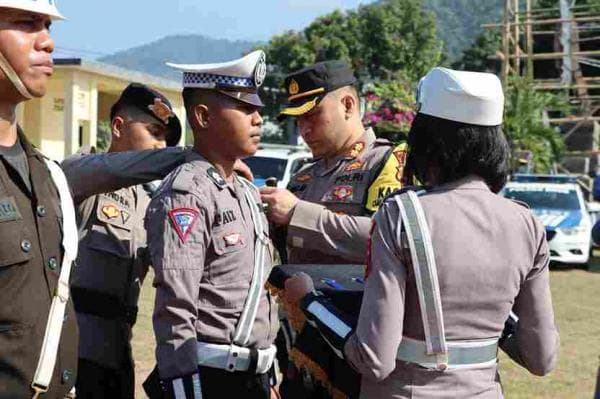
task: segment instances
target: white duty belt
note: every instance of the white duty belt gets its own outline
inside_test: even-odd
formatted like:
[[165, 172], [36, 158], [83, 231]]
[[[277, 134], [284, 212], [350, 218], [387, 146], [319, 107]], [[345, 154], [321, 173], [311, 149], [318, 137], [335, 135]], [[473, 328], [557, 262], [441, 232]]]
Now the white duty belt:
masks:
[[[269, 248], [267, 234], [267, 227], [263, 221], [259, 206], [252, 194], [254, 187], [251, 183], [240, 177], [246, 201], [251, 211], [255, 234], [254, 269], [248, 293], [241, 315], [237, 323], [232, 342], [228, 347], [227, 355], [224, 363], [221, 345], [210, 345], [200, 342], [198, 344], [199, 364], [220, 368], [233, 372], [240, 369], [246, 361], [239, 357], [249, 359], [250, 349], [246, 348], [249, 341], [257, 313], [263, 288], [267, 278], [265, 262]], [[271, 349], [259, 350], [260, 357], [259, 361], [266, 364], [270, 367], [273, 361], [274, 355], [270, 355]], [[205, 355], [210, 355], [214, 361], [206, 360]], [[253, 350], [253, 355], [257, 351]]]
[[74, 207], [66, 178], [61, 168], [54, 162], [46, 159], [46, 164], [50, 172], [53, 181], [58, 191], [60, 199], [60, 206], [63, 220], [62, 227], [62, 245], [64, 253], [59, 277], [56, 290], [53, 297], [46, 326], [44, 338], [38, 363], [31, 387], [34, 391], [33, 399], [48, 391], [54, 370], [63, 324], [66, 307], [69, 297], [69, 279], [72, 263], [77, 258], [78, 244], [78, 235]]
[[[417, 195], [414, 191], [408, 191], [394, 197], [399, 208], [411, 256], [411, 261], [417, 288], [421, 315], [423, 322], [425, 342], [403, 337], [397, 355], [397, 359], [442, 371], [448, 369], [472, 367], [495, 362], [497, 353], [498, 339], [479, 341], [460, 341], [446, 342], [441, 299], [435, 258], [430, 234], [423, 210]], [[398, 229], [398, 242], [402, 242], [400, 235], [402, 230], [399, 224]]]

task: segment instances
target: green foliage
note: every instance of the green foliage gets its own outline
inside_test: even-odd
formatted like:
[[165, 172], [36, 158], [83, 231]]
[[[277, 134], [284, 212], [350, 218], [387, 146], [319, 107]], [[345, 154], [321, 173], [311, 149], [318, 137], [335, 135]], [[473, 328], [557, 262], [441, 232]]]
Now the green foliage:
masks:
[[481, 72], [488, 72], [498, 74], [501, 72], [501, 62], [498, 60], [491, 60], [488, 57], [493, 55], [501, 49], [501, 36], [499, 31], [484, 31], [476, 40], [471, 47], [466, 50], [458, 61], [452, 65], [454, 69]]
[[554, 162], [558, 161], [564, 150], [564, 143], [558, 131], [544, 123], [544, 112], [551, 110], [567, 113], [569, 109], [568, 101], [565, 97], [547, 92], [536, 91], [531, 81], [520, 76], [510, 79], [506, 94], [504, 130], [512, 146], [513, 151], [529, 150], [533, 153], [534, 171], [538, 173], [548, 172], [552, 166]]
[[[342, 59], [352, 66], [359, 80], [359, 88], [370, 84], [380, 88], [391, 95], [397, 95], [392, 88], [395, 83], [390, 83], [390, 90], [385, 91], [386, 82], [392, 82], [402, 75], [402, 86], [408, 82], [415, 82], [437, 64], [441, 56], [441, 42], [437, 39], [435, 19], [431, 13], [424, 10], [422, 0], [381, 0], [350, 11], [336, 11], [318, 18], [301, 32], [289, 31], [281, 35], [274, 36], [264, 48], [269, 65], [269, 73], [261, 94], [266, 105], [263, 113], [270, 121], [274, 121], [276, 114], [285, 100], [285, 91], [281, 89], [285, 74], [315, 62], [334, 59]], [[395, 97], [383, 98], [392, 101]]]
[[96, 150], [99, 152], [105, 152], [109, 149], [112, 132], [110, 121], [106, 120], [98, 120]]

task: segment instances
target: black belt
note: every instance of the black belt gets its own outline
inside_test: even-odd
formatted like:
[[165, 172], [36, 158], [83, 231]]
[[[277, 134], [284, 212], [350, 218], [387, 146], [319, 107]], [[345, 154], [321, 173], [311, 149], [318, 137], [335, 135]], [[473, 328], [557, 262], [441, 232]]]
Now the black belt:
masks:
[[131, 325], [135, 324], [137, 318], [138, 306], [126, 306], [121, 299], [115, 296], [94, 290], [80, 287], [71, 287], [71, 293], [76, 312], [88, 314], [111, 320], [115, 320], [125, 322]]

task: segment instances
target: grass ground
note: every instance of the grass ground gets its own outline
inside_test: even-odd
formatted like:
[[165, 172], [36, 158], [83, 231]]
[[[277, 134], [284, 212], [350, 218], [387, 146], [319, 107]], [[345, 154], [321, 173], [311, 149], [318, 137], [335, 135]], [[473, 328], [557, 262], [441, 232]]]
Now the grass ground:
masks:
[[[506, 397], [510, 399], [592, 399], [597, 370], [600, 362], [600, 266], [595, 266], [596, 272], [568, 269], [560, 269], [551, 271], [551, 285], [556, 317], [561, 339], [561, 346], [558, 365], [555, 371], [543, 378], [532, 376], [501, 354], [500, 360], [501, 374]], [[133, 345], [136, 364], [137, 398], [146, 398], [140, 384], [154, 367], [154, 341], [151, 323], [151, 314], [153, 306], [153, 289], [150, 285], [153, 276], [149, 275], [141, 296], [139, 317], [135, 328]]]

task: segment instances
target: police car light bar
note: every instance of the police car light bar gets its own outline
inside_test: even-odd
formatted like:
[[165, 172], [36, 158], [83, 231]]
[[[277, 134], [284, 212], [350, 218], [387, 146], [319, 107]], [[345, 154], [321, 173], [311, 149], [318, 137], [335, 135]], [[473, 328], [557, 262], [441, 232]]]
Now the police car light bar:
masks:
[[514, 174], [511, 179], [511, 181], [516, 182], [522, 182], [537, 183], [541, 182], [552, 183], [577, 183], [577, 175], [547, 175], [525, 174]]

